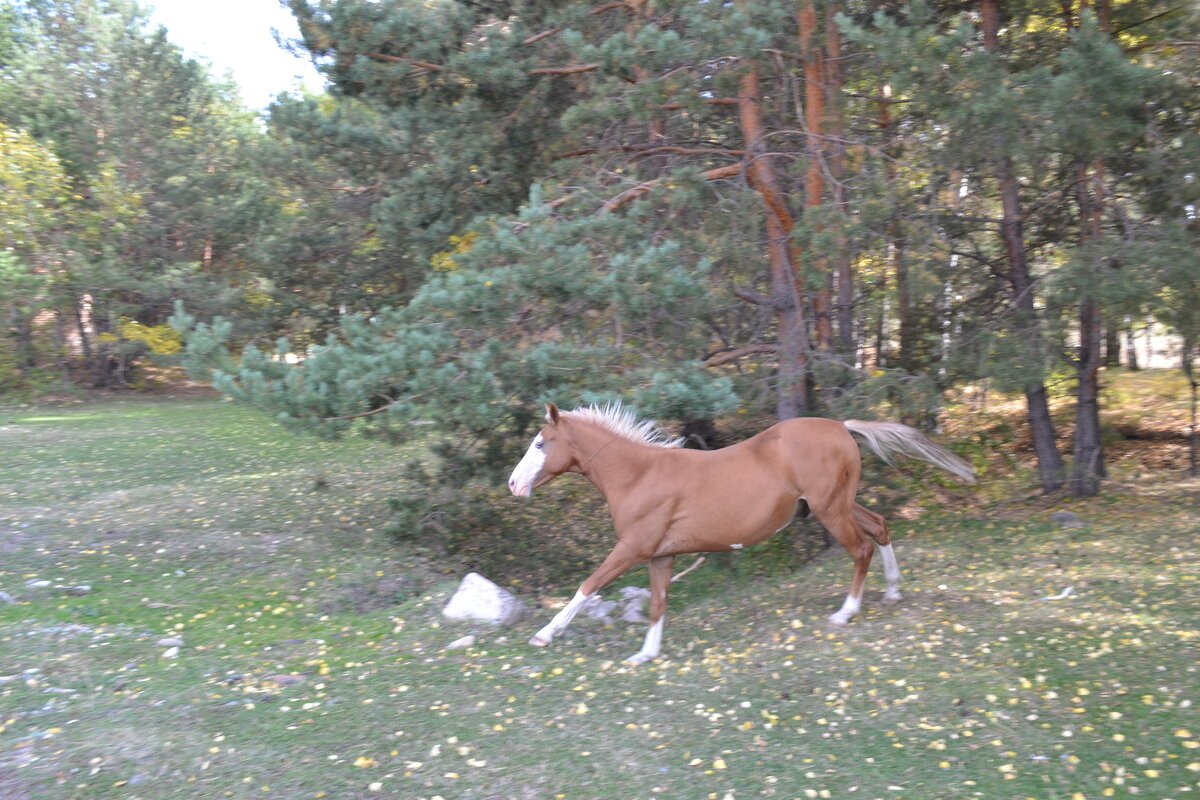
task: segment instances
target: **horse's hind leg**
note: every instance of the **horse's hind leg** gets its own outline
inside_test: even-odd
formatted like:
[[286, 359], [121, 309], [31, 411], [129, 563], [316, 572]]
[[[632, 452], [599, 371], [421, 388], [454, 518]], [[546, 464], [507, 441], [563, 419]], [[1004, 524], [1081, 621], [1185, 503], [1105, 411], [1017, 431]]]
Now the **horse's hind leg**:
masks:
[[901, 579], [901, 573], [891, 544], [890, 535], [883, 517], [855, 503], [854, 510], [854, 520], [859, 526], [878, 546], [887, 585], [883, 599], [884, 602], [897, 602], [902, 599], [898, 589]]
[[650, 576], [650, 624], [641, 650], [626, 660], [631, 663], [638, 664], [657, 658], [660, 653], [669, 587], [672, 579], [672, 568], [675, 556], [662, 556], [650, 560], [648, 565]]
[[855, 569], [850, 589], [840, 610], [828, 618], [831, 624], [844, 625], [859, 611], [868, 571], [874, 548], [856, 520], [856, 513], [851, 502], [847, 507], [814, 509], [814, 513], [830, 533], [848, 552], [854, 561]]

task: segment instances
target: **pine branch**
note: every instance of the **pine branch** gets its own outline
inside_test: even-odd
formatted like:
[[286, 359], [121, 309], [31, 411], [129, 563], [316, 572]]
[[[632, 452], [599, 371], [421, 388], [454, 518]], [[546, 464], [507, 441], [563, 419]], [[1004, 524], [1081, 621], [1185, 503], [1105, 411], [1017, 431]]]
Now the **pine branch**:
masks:
[[603, 152], [625, 152], [633, 154], [634, 158], [646, 157], [666, 153], [681, 155], [723, 155], [738, 158], [744, 156], [744, 151], [721, 148], [692, 148], [677, 146], [642, 147], [629, 145], [606, 148], [586, 148], [574, 150], [554, 157], [554, 161], [597, 154]]
[[733, 294], [739, 298], [755, 305], [773, 307], [775, 304], [772, 298], [754, 290], [734, 286], [731, 290]]
[[529, 45], [548, 37], [561, 32], [562, 28], [553, 28], [528, 37], [521, 42], [522, 45]]
[[396, 63], [404, 63], [424, 69], [432, 71], [442, 71], [446, 68], [440, 65], [409, 58], [371, 52], [366, 52], [362, 55], [369, 57]]
[[1200, 41], [1172, 41], [1174, 42], [1154, 43], [1150, 43], [1124, 49], [1124, 53], [1132, 53], [1150, 49], [1156, 49], [1178, 47], [1200, 47]]
[[[735, 98], [705, 98], [703, 102], [707, 105], [736, 105], [739, 101]], [[683, 103], [672, 103], [659, 106], [660, 110], [677, 110], [687, 108], [687, 105]]]
[[[372, 410], [358, 413], [340, 416], [320, 418], [320, 421], [325, 422], [349, 420], [371, 416], [388, 410], [401, 401], [397, 400]], [[407, 401], [412, 398], [406, 398]]]
[[702, 362], [705, 367], [717, 367], [735, 361], [746, 356], [763, 353], [778, 353], [778, 346], [774, 344], [749, 345], [718, 353], [708, 357]]
[[[529, 45], [562, 32], [563, 28], [553, 28], [541, 32], [528, 37], [521, 42], [522, 45]], [[588, 16], [597, 16], [607, 11], [619, 8], [630, 8], [626, 2], [610, 2], [589, 11]]]
[[597, 63], [592, 64], [574, 65], [558, 67], [546, 67], [530, 70], [527, 74], [532, 76], [537, 75], [547, 75], [556, 76], [576, 74], [588, 72], [599, 69], [601, 65]]
[[[599, 213], [608, 213], [648, 193], [663, 181], [662, 177], [639, 184], [624, 191], [605, 202], [600, 208]], [[742, 170], [742, 162], [732, 164], [702, 172], [699, 176], [707, 181], [716, 180], [740, 174]]]

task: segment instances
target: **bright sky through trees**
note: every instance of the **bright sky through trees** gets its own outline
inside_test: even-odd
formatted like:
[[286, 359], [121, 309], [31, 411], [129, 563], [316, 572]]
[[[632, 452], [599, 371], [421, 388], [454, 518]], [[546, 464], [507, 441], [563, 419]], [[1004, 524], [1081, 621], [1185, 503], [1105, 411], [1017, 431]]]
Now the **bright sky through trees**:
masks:
[[279, 47], [272, 36], [272, 30], [277, 30], [285, 39], [299, 36], [295, 18], [275, 0], [207, 0], [203, 4], [191, 0], [159, 0], [152, 4], [151, 20], [168, 30], [168, 39], [182, 48], [188, 56], [211, 62], [215, 76], [222, 77], [229, 72], [240, 87], [246, 104], [254, 108], [265, 108], [274, 95], [301, 85], [318, 91], [323, 85], [323, 80], [309, 61], [296, 57]]

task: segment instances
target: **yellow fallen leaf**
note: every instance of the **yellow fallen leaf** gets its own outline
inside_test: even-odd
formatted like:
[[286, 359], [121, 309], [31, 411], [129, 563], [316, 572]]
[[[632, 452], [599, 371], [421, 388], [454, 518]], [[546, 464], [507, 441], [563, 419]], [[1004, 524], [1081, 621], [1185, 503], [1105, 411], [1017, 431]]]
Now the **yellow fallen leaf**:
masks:
[[377, 762], [372, 758], [361, 756], [355, 760], [354, 765], [355, 767], [369, 768], [377, 766]]
[[713, 769], [723, 770], [727, 768], [726, 762], [720, 758], [716, 758], [713, 763]]

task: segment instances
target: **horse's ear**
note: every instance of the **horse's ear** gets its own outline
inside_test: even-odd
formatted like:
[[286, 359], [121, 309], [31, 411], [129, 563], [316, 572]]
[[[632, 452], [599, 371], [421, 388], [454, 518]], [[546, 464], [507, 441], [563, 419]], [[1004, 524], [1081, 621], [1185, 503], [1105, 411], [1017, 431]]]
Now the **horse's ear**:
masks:
[[548, 403], [545, 405], [546, 413], [546, 422], [553, 424], [557, 424], [559, 420], [559, 410], [554, 403]]

